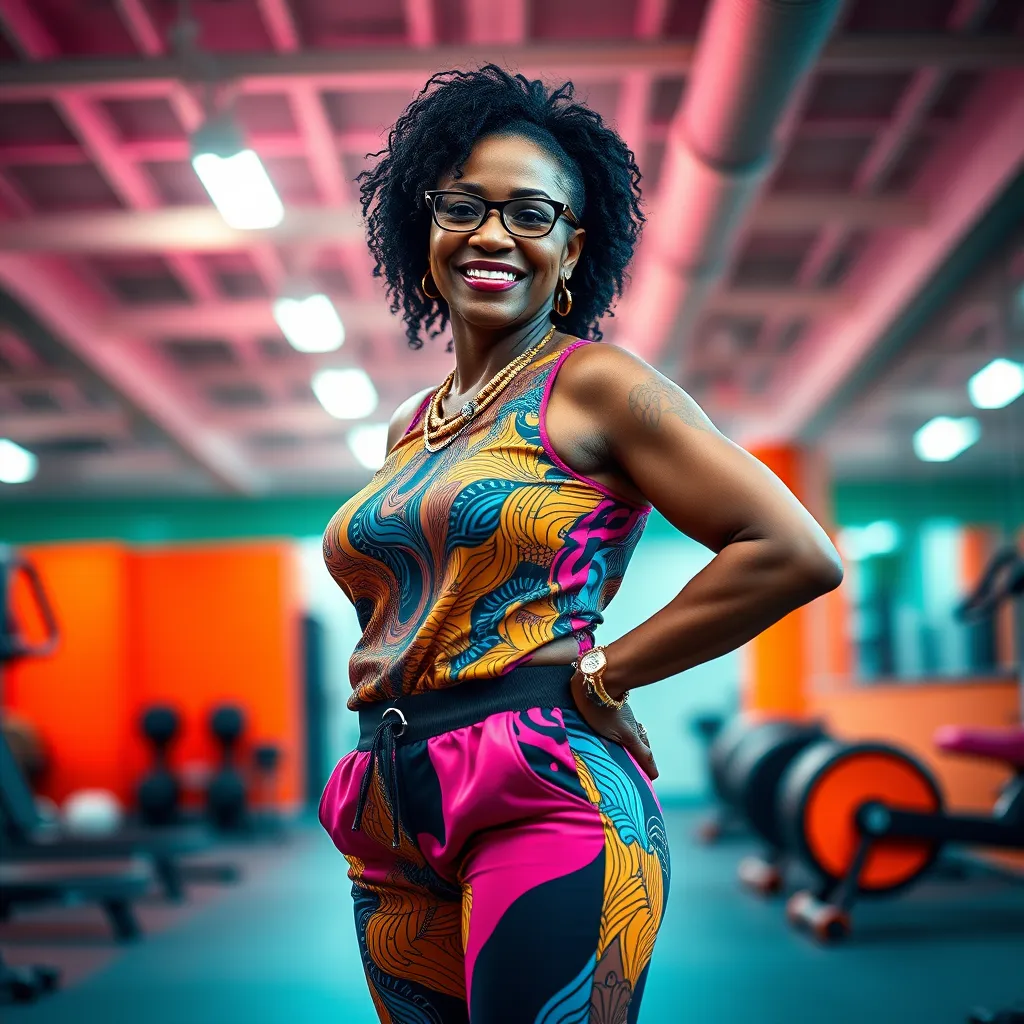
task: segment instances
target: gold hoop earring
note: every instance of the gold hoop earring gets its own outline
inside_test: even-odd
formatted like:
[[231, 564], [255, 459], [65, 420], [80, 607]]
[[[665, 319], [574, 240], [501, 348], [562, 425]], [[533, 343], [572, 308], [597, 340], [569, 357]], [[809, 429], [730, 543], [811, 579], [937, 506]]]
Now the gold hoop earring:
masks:
[[[566, 280], [563, 276], [560, 280], [555, 292], [554, 311], [559, 317], [567, 317], [572, 308], [573, 302], [571, 293], [566, 284]], [[562, 308], [563, 304], [564, 299], [564, 308]]]
[[425, 297], [429, 299], [440, 299], [440, 293], [433, 293], [429, 292], [426, 283], [431, 274], [429, 267], [421, 281], [421, 289]]

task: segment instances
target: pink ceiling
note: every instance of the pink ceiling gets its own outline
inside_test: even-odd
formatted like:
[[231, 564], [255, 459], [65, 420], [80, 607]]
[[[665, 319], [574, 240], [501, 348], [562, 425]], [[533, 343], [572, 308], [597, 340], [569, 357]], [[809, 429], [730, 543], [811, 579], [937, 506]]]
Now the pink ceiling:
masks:
[[[722, 198], [721, 184], [679, 197], [689, 147], [687, 99], [702, 94], [691, 76], [716, 71], [727, 85], [738, 73], [724, 52], [700, 67], [701, 31], [716, 14], [742, 46], [737, 0], [365, 0], [192, 0], [201, 45], [235, 72], [237, 117], [291, 212], [310, 214], [303, 234], [239, 234], [211, 225], [211, 207], [189, 164], [188, 133], [202, 117], [196, 95], [172, 78], [152, 79], [144, 60], [168, 56], [177, 0], [136, 0], [84, 5], [73, 0], [0, 0], [0, 286], [30, 318], [4, 326], [0, 347], [0, 434], [46, 453], [36, 490], [226, 489], [256, 492], [346, 488], [363, 477], [343, 441], [346, 427], [318, 408], [308, 382], [321, 365], [364, 365], [381, 393], [383, 417], [408, 394], [443, 377], [449, 362], [442, 343], [407, 354], [401, 325], [389, 315], [350, 216], [356, 194], [352, 179], [430, 71], [452, 62], [499, 57], [556, 82], [572, 76], [581, 95], [614, 124], [639, 155], [652, 224], [636, 263], [633, 287], [607, 332], [676, 377], [740, 441], [802, 437], [948, 256], [1024, 166], [1024, 15], [1018, 0], [852, 0], [773, 112], [766, 159], [734, 212], [714, 228], [715, 273], [695, 284], [672, 258], [675, 240], [702, 237], [693, 220]], [[270, 300], [286, 273], [307, 270], [334, 296], [348, 328], [348, 342], [336, 355], [305, 357], [287, 347], [270, 318]], [[103, 59], [87, 72], [72, 60]]]

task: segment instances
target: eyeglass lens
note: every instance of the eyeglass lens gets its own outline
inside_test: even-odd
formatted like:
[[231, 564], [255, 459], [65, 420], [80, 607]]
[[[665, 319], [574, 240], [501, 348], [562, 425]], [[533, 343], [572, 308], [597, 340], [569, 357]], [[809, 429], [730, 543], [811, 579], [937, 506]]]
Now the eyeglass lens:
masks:
[[[555, 209], [542, 199], [526, 198], [512, 201], [505, 206], [502, 212], [504, 224], [511, 233], [523, 236], [542, 236], [550, 231], [555, 219]], [[468, 195], [439, 194], [434, 201], [435, 215], [440, 226], [448, 230], [463, 231], [474, 230], [483, 222], [487, 209], [483, 201]]]

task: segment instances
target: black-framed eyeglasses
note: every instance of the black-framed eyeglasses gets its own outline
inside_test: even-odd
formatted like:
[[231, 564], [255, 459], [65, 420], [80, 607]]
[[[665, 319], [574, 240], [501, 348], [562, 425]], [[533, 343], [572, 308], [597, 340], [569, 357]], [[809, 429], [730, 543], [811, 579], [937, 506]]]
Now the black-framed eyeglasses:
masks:
[[564, 215], [573, 226], [578, 226], [578, 222], [567, 204], [542, 197], [517, 198], [503, 201], [488, 201], [475, 194], [453, 190], [429, 190], [424, 193], [425, 202], [430, 209], [435, 223], [443, 230], [457, 232], [469, 232], [478, 229], [492, 210], [498, 210], [503, 225], [510, 234], [521, 237], [538, 238], [549, 234], [560, 217]]

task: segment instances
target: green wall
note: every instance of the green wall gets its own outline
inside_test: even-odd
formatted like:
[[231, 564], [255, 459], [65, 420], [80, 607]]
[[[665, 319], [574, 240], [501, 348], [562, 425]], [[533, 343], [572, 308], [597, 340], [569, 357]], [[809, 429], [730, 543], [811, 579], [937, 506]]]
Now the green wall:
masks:
[[1007, 533], [1021, 528], [1024, 523], [1024, 480], [1009, 480], [1001, 478], [942, 482], [923, 482], [903, 483], [898, 481], [841, 483], [836, 486], [834, 493], [835, 514], [838, 525], [859, 525], [882, 519], [892, 520], [908, 526], [929, 519], [945, 518], [972, 524], [997, 526]]
[[60, 501], [19, 501], [0, 506], [0, 540], [21, 543], [51, 540], [112, 539], [153, 543], [232, 538], [310, 536], [320, 534], [346, 495], [317, 495], [281, 498], [144, 499]]
[[[0, 541], [19, 543], [82, 539], [119, 539], [143, 543], [274, 536], [318, 536], [346, 495], [285, 496], [255, 500], [238, 498], [85, 500], [75, 501], [10, 500], [0, 505]], [[999, 524], [1005, 530], [1024, 524], [1024, 486], [1009, 487], [1006, 480], [980, 480], [954, 483], [842, 483], [835, 488], [835, 515], [838, 525], [861, 524], [882, 518], [908, 524], [931, 518], [950, 518], [966, 522]], [[673, 528], [656, 514], [648, 528], [653, 535], [673, 533]]]

